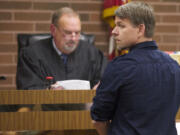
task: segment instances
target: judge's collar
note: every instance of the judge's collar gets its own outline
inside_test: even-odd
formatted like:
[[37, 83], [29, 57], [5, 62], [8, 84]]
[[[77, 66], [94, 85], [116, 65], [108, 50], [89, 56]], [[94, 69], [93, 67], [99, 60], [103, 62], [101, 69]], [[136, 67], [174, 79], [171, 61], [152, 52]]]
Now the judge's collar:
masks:
[[62, 53], [59, 49], [58, 49], [55, 43], [54, 39], [52, 39], [52, 43], [55, 50], [60, 57]]

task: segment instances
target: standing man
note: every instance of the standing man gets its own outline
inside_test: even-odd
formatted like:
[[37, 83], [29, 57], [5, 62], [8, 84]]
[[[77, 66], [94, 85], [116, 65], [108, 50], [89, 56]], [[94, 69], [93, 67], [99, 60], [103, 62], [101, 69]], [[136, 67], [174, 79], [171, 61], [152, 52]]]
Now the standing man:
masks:
[[[53, 77], [54, 82], [63, 80], [76, 79], [85, 80], [90, 81], [91, 87], [92, 88], [98, 83], [100, 79], [105, 67], [106, 67], [107, 61], [102, 52], [98, 50], [95, 46], [84, 41], [80, 40], [81, 27], [81, 23], [80, 19], [79, 14], [74, 11], [68, 7], [64, 7], [54, 12], [52, 18], [52, 22], [50, 26], [50, 29], [52, 37], [47, 39], [41, 40], [27, 47], [20, 52], [20, 56], [19, 65], [17, 69], [17, 89], [47, 89], [46, 82], [46, 77], [49, 76]], [[61, 89], [61, 87], [57, 87], [56, 89]]]
[[121, 48], [128, 48], [131, 50], [128, 54], [115, 58], [107, 67], [97, 91], [96, 95], [93, 100], [93, 104], [91, 110], [91, 114], [94, 125], [100, 135], [177, 135], [175, 124], [175, 118], [180, 102], [180, 68], [176, 61], [175, 61], [168, 55], [159, 50], [155, 41], [152, 41], [155, 25], [155, 20], [153, 10], [148, 4], [140, 2], [131, 2], [121, 6], [115, 11], [115, 23], [116, 25], [112, 32], [117, 45]]

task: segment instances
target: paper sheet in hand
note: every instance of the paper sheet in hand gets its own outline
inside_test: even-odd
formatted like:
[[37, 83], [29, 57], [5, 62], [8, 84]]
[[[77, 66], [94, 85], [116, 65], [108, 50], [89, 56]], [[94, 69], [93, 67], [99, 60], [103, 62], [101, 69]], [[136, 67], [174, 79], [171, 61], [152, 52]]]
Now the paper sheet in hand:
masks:
[[65, 80], [63, 81], [58, 81], [55, 83], [59, 86], [61, 86], [65, 89], [70, 90], [89, 90], [90, 88], [90, 82], [85, 80]]
[[180, 122], [176, 122], [176, 126], [178, 135], [180, 135]]

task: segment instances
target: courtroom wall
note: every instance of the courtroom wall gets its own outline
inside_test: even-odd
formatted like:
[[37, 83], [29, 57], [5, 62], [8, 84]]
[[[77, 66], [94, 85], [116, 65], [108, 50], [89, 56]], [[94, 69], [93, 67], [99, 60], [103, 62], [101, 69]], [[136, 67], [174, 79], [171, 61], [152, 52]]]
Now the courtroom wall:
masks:
[[[103, 0], [0, 0], [0, 76], [3, 75], [7, 77], [7, 80], [3, 81], [0, 81], [0, 90], [5, 89], [16, 89], [15, 83], [16, 81], [15, 77], [16, 73], [17, 55], [17, 42], [16, 38], [18, 33], [45, 33], [49, 32], [50, 18], [54, 10], [65, 6], [69, 6], [79, 12], [81, 17], [82, 23], [82, 30], [86, 33], [94, 34], [96, 37], [96, 46], [103, 51], [106, 56], [108, 52], [108, 39], [109, 29], [107, 24], [102, 20], [101, 15], [103, 7]], [[179, 51], [180, 49], [180, 12], [180, 0], [142, 0], [151, 4], [155, 9], [157, 24], [156, 32], [154, 38], [158, 42], [160, 50], [173, 51]]]

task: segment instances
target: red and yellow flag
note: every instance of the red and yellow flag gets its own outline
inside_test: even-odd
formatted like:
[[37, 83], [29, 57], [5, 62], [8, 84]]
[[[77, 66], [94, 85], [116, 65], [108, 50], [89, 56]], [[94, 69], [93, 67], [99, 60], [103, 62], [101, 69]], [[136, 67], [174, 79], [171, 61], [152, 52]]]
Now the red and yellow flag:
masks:
[[104, 4], [103, 17], [105, 21], [109, 23], [109, 24], [112, 29], [115, 25], [114, 22], [114, 15], [115, 17], [114, 13], [115, 11], [119, 6], [129, 2], [131, 0], [104, 0]]
[[[121, 5], [128, 3], [128, 2], [132, 0], [104, 0], [104, 6], [103, 15], [103, 19], [110, 25], [111, 29], [113, 29], [115, 25], [114, 20], [115, 13], [114, 15], [114, 13], [117, 8]], [[128, 50], [123, 50], [119, 51], [116, 47], [113, 39], [110, 35], [109, 46], [109, 58], [110, 60], [119, 55], [121, 55], [128, 52], [126, 51]]]

